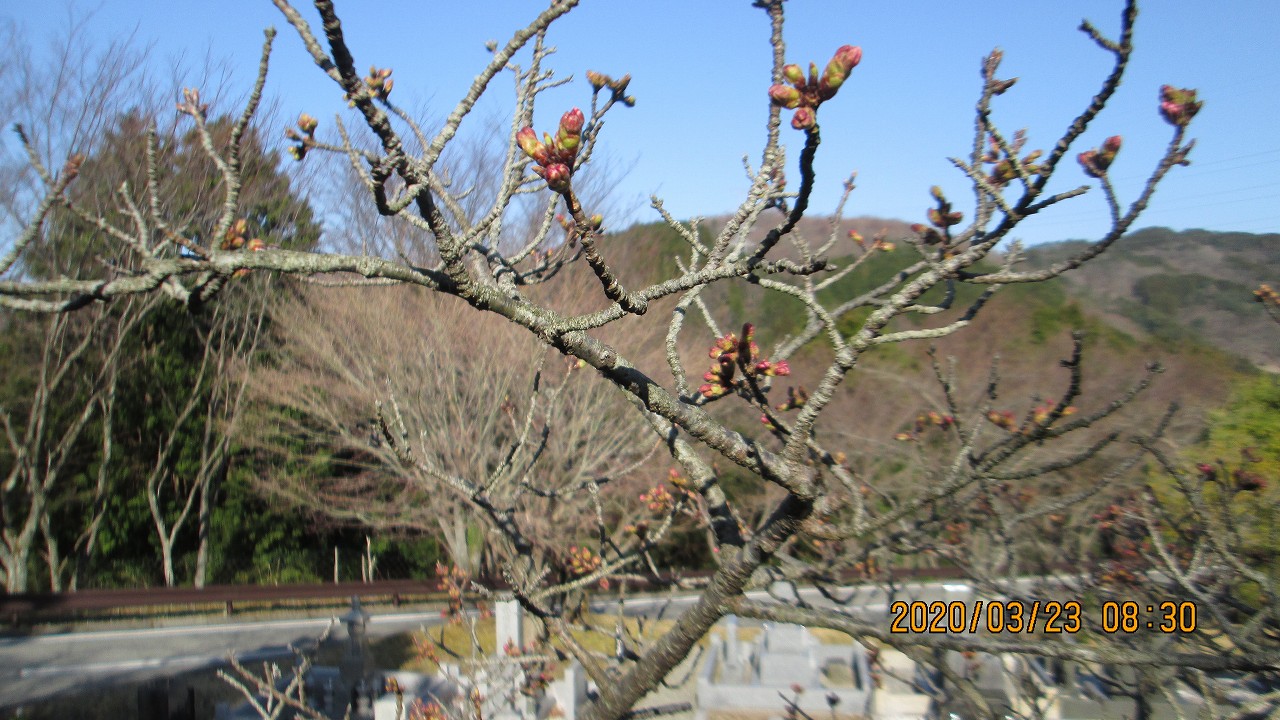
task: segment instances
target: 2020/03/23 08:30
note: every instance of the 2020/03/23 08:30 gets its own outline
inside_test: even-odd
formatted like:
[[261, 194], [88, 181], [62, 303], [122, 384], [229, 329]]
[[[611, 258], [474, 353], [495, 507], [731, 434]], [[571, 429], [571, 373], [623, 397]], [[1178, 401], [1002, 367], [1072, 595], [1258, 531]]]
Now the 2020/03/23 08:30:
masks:
[[[1085, 629], [1085, 610], [1080, 601], [1032, 600], [975, 600], [971, 601], [895, 601], [890, 606], [890, 633], [975, 633], [981, 630], [991, 633], [1077, 633]], [[1098, 622], [1094, 629], [1106, 633], [1135, 633], [1143, 630], [1166, 633], [1187, 633], [1196, 631], [1198, 609], [1193, 601], [1166, 601], [1157, 603], [1119, 602], [1112, 601], [1104, 602], [1089, 614], [1097, 613]]]

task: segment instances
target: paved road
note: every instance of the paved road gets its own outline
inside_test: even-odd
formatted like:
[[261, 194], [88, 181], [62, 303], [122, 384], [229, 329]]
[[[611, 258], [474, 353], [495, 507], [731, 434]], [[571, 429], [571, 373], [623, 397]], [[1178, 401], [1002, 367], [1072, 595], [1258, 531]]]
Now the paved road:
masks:
[[[131, 629], [0, 638], [0, 708], [26, 704], [64, 693], [82, 691], [86, 684], [109, 684], [139, 681], [223, 664], [230, 654], [243, 661], [288, 660], [293, 656], [289, 646], [311, 647], [329, 627], [333, 618], [313, 618], [142, 629]], [[370, 635], [379, 636], [408, 631], [440, 620], [438, 612], [378, 616], [370, 625]], [[345, 638], [345, 630], [339, 628], [336, 632]]]
[[[306, 647], [314, 643], [336, 619], [320, 618], [232, 623], [146, 629], [133, 629], [0, 638], [0, 708], [25, 704], [66, 692], [82, 690], [87, 683], [112, 683], [136, 681], [222, 664], [230, 654], [246, 661], [278, 658], [287, 660], [291, 655], [290, 646]], [[372, 615], [368, 634], [376, 638], [439, 623], [439, 611]], [[964, 600], [971, 596], [967, 584], [938, 582], [906, 585], [900, 589], [899, 599]], [[869, 587], [841, 589], [843, 594], [854, 593], [847, 607], [870, 621], [885, 618], [887, 599], [882, 589]], [[695, 595], [683, 595], [672, 598], [635, 598], [627, 600], [625, 612], [630, 615], [660, 611], [667, 618], [676, 616], [694, 602]], [[815, 590], [803, 590], [801, 596], [807, 602], [819, 605], [827, 603]], [[616, 611], [616, 605], [602, 603], [592, 608], [599, 612]], [[768, 599], [768, 592], [750, 592], [752, 599]], [[1020, 591], [1034, 580], [1016, 581]], [[345, 629], [338, 627], [333, 632], [345, 638]]]

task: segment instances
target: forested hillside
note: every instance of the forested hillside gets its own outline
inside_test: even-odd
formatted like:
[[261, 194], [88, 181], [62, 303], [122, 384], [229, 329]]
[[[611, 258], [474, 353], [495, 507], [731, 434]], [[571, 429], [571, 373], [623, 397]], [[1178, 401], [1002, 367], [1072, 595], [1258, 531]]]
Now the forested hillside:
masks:
[[[1197, 340], [1241, 356], [1273, 372], [1280, 371], [1280, 342], [1266, 314], [1259, 312], [1252, 293], [1260, 284], [1280, 282], [1280, 234], [1219, 233], [1202, 230], [1173, 231], [1166, 228], [1147, 228], [1130, 234], [1108, 251], [1105, 263], [1090, 263], [1063, 278], [1067, 292], [1117, 326], [1174, 342]], [[1078, 250], [1085, 241], [1070, 241], [1033, 247], [1028, 253], [1028, 261], [1035, 266], [1045, 266]]]

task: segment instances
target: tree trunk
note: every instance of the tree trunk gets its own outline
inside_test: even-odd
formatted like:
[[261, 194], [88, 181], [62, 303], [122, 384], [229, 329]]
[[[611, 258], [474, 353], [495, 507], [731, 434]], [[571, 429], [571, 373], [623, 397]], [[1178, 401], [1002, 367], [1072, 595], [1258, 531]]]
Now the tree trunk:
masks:
[[196, 588], [205, 588], [207, 574], [212, 503], [212, 482], [207, 482], [202, 485], [200, 496], [197, 523], [198, 541], [196, 561], [194, 572], [193, 583]]

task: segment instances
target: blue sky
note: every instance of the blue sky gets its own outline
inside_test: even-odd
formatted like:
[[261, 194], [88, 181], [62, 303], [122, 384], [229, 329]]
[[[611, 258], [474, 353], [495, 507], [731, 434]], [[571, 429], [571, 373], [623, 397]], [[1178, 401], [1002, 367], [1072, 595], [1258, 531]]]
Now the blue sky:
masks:
[[[923, 220], [930, 185], [939, 184], [957, 201], [968, 196], [967, 184], [945, 158], [964, 154], [971, 138], [980, 57], [997, 45], [1006, 52], [1002, 75], [1021, 77], [1016, 87], [996, 102], [996, 120], [1008, 131], [1029, 128], [1029, 148], [1047, 147], [1091, 96], [1109, 66], [1109, 58], [1075, 28], [1084, 16], [1114, 37], [1122, 4], [1114, 0], [983, 0], [874, 2], [795, 0], [787, 3], [788, 62], [824, 64], [839, 44], [862, 45], [863, 61], [837, 97], [821, 109], [823, 137], [813, 211], [832, 211], [845, 178], [856, 170], [858, 188], [845, 214]], [[746, 0], [589, 0], [553, 29], [553, 67], [579, 81], [546, 96], [534, 124], [550, 129], [564, 108], [590, 103], [584, 70], [632, 74], [637, 107], [613, 113], [604, 132], [603, 150], [620, 165], [631, 168], [618, 190], [633, 209], [630, 219], [655, 220], [646, 198], [655, 192], [678, 218], [732, 211], [746, 190], [741, 156], [757, 161], [763, 137], [769, 69], [768, 27], [764, 14]], [[1190, 167], [1176, 169], [1138, 225], [1257, 232], [1280, 232], [1280, 94], [1275, 91], [1280, 62], [1280, 4], [1270, 0], [1232, 0], [1221, 3], [1152, 0], [1141, 8], [1132, 65], [1118, 97], [1089, 131], [1081, 151], [1114, 133], [1126, 141], [1112, 172], [1124, 201], [1133, 198], [1172, 133], [1156, 112], [1157, 89], [1163, 83], [1198, 88], [1206, 105], [1191, 129], [1198, 141]], [[311, 63], [300, 42], [269, 1], [113, 0], [103, 5], [46, 3], [11, 3], [0, 9], [0, 17], [17, 23], [35, 47], [43, 47], [75, 17], [92, 11], [91, 36], [103, 38], [135, 32], [159, 61], [228, 60], [236, 88], [249, 88], [264, 26], [280, 28], [268, 90], [287, 116], [304, 110], [325, 120], [344, 109], [335, 87]], [[443, 117], [487, 60], [485, 40], [504, 40], [545, 4], [528, 0], [482, 0], [475, 2], [338, 0], [358, 66], [393, 67], [398, 102]], [[1107, 225], [1101, 193], [1093, 193], [1019, 228], [1027, 242], [1096, 237]], [[509, 83], [499, 82], [482, 115], [509, 109]], [[1073, 162], [1063, 167], [1054, 187], [1068, 188], [1088, 181]], [[786, 128], [792, 178], [801, 134]]]

